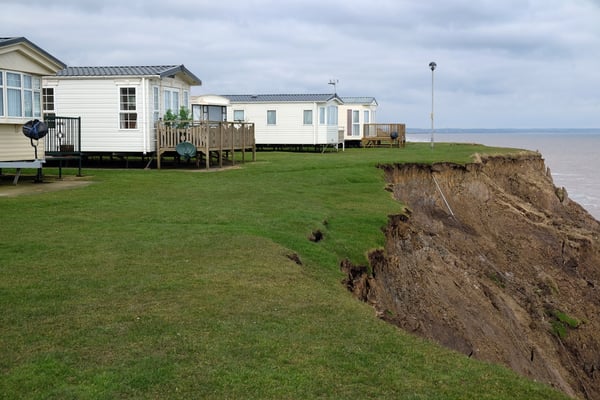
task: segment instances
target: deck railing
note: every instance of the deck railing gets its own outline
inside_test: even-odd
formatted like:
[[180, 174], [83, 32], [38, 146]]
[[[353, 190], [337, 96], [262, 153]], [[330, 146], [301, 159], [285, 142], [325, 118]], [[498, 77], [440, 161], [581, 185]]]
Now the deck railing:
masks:
[[234, 162], [234, 154], [236, 150], [242, 152], [242, 161], [245, 161], [245, 151], [252, 151], [252, 160], [256, 160], [256, 149], [254, 129], [254, 123], [249, 123], [206, 121], [179, 121], [175, 122], [165, 121], [159, 121], [156, 126], [157, 138], [157, 166], [160, 170], [162, 155], [167, 152], [175, 152], [178, 144], [185, 142], [191, 142], [197, 149], [197, 162], [204, 156], [206, 168], [209, 168], [211, 155], [216, 155], [221, 168], [225, 154], [231, 153], [232, 162]]
[[396, 145], [399, 147], [404, 147], [406, 140], [406, 131], [405, 124], [393, 123], [370, 123], [364, 124], [363, 129], [364, 134], [362, 141], [364, 147], [374, 146], [384, 144], [388, 144], [391, 146]]

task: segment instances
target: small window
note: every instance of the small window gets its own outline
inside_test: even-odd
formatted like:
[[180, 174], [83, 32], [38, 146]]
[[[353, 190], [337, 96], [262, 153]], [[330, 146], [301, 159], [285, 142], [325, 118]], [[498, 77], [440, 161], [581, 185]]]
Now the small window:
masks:
[[276, 125], [276, 110], [268, 110], [267, 113], [267, 125]]
[[337, 106], [328, 106], [327, 109], [327, 124], [330, 125], [337, 125], [338, 123], [338, 110]]
[[233, 113], [233, 117], [234, 121], [243, 122], [245, 119], [244, 110], [234, 110]]
[[325, 125], [326, 117], [325, 119], [326, 113], [326, 108], [324, 107], [319, 107], [319, 124], [323, 125], [324, 123]]
[[54, 88], [43, 88], [43, 93], [42, 97], [43, 101], [43, 109], [44, 113], [51, 113], [55, 111], [54, 90]]
[[313, 123], [313, 114], [312, 110], [304, 110], [303, 113], [303, 121], [304, 125], [312, 125]]
[[155, 123], [159, 120], [160, 116], [160, 92], [159, 87], [155, 86], [153, 88], [153, 120]]
[[120, 129], [137, 129], [137, 121], [136, 102], [136, 93], [135, 88], [129, 87], [125, 88], [120, 88]]
[[6, 75], [7, 99], [8, 117], [22, 117], [22, 100], [21, 79], [21, 75], [19, 74], [7, 72]]
[[365, 110], [364, 113], [364, 118], [363, 122], [366, 124], [370, 123], [370, 115], [369, 110]]

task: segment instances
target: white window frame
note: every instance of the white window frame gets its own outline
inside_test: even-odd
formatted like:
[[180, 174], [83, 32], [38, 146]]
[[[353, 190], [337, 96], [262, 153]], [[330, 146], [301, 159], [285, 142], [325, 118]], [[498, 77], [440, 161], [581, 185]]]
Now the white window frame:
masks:
[[276, 110], [267, 110], [267, 124], [268, 126], [272, 126], [277, 124], [277, 115]]
[[3, 76], [4, 72], [0, 70], [0, 117], [4, 117], [4, 93]]
[[[244, 122], [245, 120], [245, 110], [241, 109], [240, 109], [235, 110], [234, 108], [233, 113], [233, 120], [237, 122]], [[241, 115], [241, 119], [240, 117]]]
[[320, 125], [324, 125], [326, 122], [326, 107], [319, 107], [319, 123]]
[[338, 107], [334, 105], [331, 105], [327, 107], [327, 125], [331, 126], [338, 125]]
[[153, 97], [153, 121], [156, 123], [160, 118], [160, 89], [157, 85], [152, 87]]
[[44, 115], [55, 114], [55, 96], [53, 87], [46, 87], [42, 89], [42, 111]]
[[355, 137], [359, 137], [360, 135], [360, 111], [358, 110], [352, 110], [352, 136]]
[[134, 130], [138, 129], [137, 97], [137, 91], [135, 87], [127, 86], [119, 88], [119, 130]]
[[303, 110], [303, 124], [306, 125], [313, 125], [313, 110]]

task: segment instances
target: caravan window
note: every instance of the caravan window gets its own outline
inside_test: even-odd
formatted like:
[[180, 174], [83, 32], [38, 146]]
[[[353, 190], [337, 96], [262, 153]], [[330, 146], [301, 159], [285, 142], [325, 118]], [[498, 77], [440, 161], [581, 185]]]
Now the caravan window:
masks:
[[275, 125], [276, 123], [276, 110], [268, 110], [267, 113], [267, 125]]
[[244, 110], [234, 110], [233, 113], [233, 117], [234, 121], [238, 121], [243, 122], [245, 119]]
[[136, 90], [132, 87], [126, 87], [120, 89], [120, 113], [119, 117], [120, 121], [120, 129], [137, 129], [136, 95]]
[[312, 110], [304, 110], [303, 113], [303, 121], [304, 125], [312, 125], [313, 123], [313, 114]]

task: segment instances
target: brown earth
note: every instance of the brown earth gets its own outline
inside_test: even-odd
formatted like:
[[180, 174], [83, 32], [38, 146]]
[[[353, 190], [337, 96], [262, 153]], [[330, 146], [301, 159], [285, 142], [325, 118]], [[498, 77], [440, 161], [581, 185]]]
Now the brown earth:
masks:
[[600, 224], [580, 206], [569, 199], [565, 189], [556, 188], [541, 156], [536, 153], [526, 153], [514, 158], [495, 157], [484, 159], [466, 166], [446, 163], [430, 165], [404, 164], [383, 166], [389, 189], [398, 200], [407, 205], [405, 214], [390, 216], [386, 233], [386, 248], [370, 252], [370, 268], [353, 266], [345, 260], [341, 267], [348, 275], [345, 283], [359, 298], [372, 304], [380, 317], [396, 325], [477, 359], [503, 364], [529, 378], [549, 384], [574, 397], [600, 400]]
[[0, 175], [0, 197], [12, 197], [26, 195], [45, 193], [54, 191], [63, 190], [84, 186], [92, 183], [87, 178], [74, 176], [63, 176], [61, 180], [55, 176], [44, 176], [42, 183], [37, 183], [34, 176], [24, 176], [20, 177], [16, 185], [13, 184], [14, 175]]

